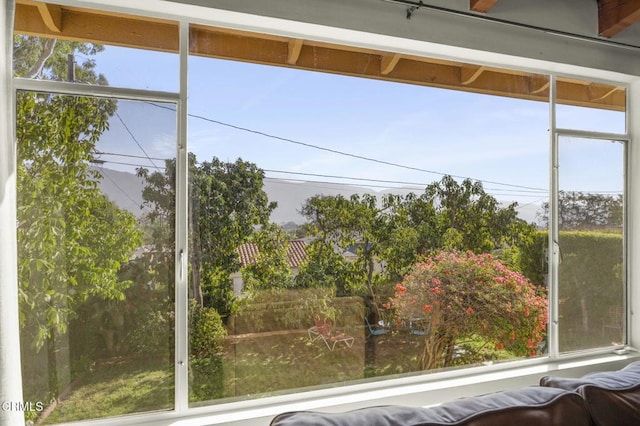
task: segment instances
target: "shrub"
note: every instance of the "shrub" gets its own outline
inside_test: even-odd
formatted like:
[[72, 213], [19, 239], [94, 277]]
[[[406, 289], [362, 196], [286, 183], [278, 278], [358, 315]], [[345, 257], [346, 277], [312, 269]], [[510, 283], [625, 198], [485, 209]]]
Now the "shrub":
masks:
[[457, 342], [462, 338], [476, 336], [497, 349], [507, 349], [517, 356], [535, 355], [546, 331], [547, 317], [547, 297], [522, 275], [509, 269], [490, 254], [454, 252], [440, 252], [415, 265], [413, 269], [396, 288], [395, 295], [391, 300], [391, 305], [395, 310], [400, 321], [420, 318], [426, 322], [429, 331], [425, 336], [425, 343], [421, 354], [418, 358], [418, 369], [429, 369], [452, 365]]
[[221, 318], [217, 311], [213, 308], [205, 307], [201, 307], [194, 302], [190, 307], [190, 353], [192, 357], [204, 359], [217, 356], [222, 350], [224, 337], [227, 335]]

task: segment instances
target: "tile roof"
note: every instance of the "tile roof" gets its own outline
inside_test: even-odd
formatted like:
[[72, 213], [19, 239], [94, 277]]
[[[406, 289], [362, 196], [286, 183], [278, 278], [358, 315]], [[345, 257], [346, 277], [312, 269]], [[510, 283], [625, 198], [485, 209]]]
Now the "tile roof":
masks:
[[[289, 266], [293, 268], [298, 268], [306, 258], [306, 242], [303, 240], [293, 240], [289, 242], [289, 246], [287, 251], [287, 255]], [[246, 266], [255, 263], [255, 259], [259, 251], [258, 247], [253, 243], [245, 243], [237, 248], [236, 250], [240, 258], [241, 265]]]

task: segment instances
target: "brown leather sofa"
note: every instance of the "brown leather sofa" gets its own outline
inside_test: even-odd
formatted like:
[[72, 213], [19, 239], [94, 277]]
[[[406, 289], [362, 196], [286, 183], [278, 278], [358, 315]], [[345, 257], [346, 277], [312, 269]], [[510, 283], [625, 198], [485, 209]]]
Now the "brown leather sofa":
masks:
[[570, 379], [546, 376], [540, 380], [540, 385], [469, 398], [463, 398], [430, 408], [391, 406], [372, 407], [343, 413], [294, 412], [280, 414], [272, 420], [271, 426], [423, 426], [535, 426], [539, 425], [552, 426], [568, 425], [573, 426], [640, 426], [640, 361], [630, 364], [620, 371], [591, 374], [577, 379]]

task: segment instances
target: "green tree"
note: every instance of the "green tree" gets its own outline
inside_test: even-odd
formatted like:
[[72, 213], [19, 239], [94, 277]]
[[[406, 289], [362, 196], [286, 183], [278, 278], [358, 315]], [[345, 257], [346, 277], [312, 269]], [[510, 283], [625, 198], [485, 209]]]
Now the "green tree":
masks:
[[288, 258], [289, 236], [287, 232], [280, 226], [273, 224], [268, 224], [260, 230], [252, 234], [249, 239], [249, 243], [254, 244], [257, 249], [257, 253], [255, 257], [255, 262], [242, 268], [242, 274], [246, 289], [250, 291], [270, 289], [282, 289], [292, 287], [293, 282], [292, 271]]
[[[13, 41], [13, 70], [14, 76], [19, 77], [83, 82], [81, 83], [107, 85], [107, 79], [102, 75], [95, 72], [96, 61], [91, 57], [105, 49], [102, 45], [97, 44], [21, 35], [15, 34]], [[80, 63], [76, 62], [76, 53], [85, 59]], [[74, 64], [73, 71], [70, 76], [69, 61]]]
[[[189, 154], [189, 187], [191, 204], [189, 210], [190, 232], [190, 278], [193, 297], [199, 305], [216, 308], [222, 317], [227, 317], [232, 312], [233, 294], [230, 274], [240, 269], [236, 248], [246, 242], [257, 226], [265, 226], [276, 203], [270, 203], [263, 189], [264, 172], [254, 164], [238, 159], [234, 162], [224, 162], [214, 157], [211, 161], [197, 162], [195, 154]], [[151, 208], [146, 218], [151, 222], [162, 220], [168, 227], [151, 227], [157, 230], [154, 242], [156, 249], [173, 257], [174, 249], [171, 239], [173, 234], [175, 218], [175, 160], [167, 160], [164, 172], [139, 169], [138, 173], [145, 181], [146, 185], [143, 192], [144, 203]]]
[[[420, 255], [424, 256], [443, 248], [451, 250], [470, 250], [476, 253], [489, 253], [499, 251], [507, 252], [515, 250], [530, 239], [536, 227], [517, 217], [516, 202], [502, 208], [497, 200], [485, 192], [481, 183], [466, 179], [459, 183], [449, 176], [444, 176], [440, 182], [435, 182], [427, 186], [424, 193], [418, 197], [414, 196], [408, 197], [405, 206], [409, 221], [417, 232], [418, 247], [416, 251]], [[514, 257], [511, 252], [509, 257]]]
[[[132, 241], [108, 241], [106, 221], [124, 226], [125, 231], [131, 230], [131, 217], [111, 205], [96, 187], [102, 175], [90, 167], [96, 142], [108, 126], [108, 120], [115, 110], [115, 102], [107, 100], [20, 92], [17, 97], [18, 186], [18, 233], [20, 256], [21, 300], [25, 307], [35, 307], [38, 298], [47, 299], [46, 321], [39, 321], [34, 343], [39, 349], [54, 328], [64, 333], [69, 315], [73, 314], [73, 302], [87, 297], [88, 293], [101, 293], [106, 297], [118, 297], [121, 293], [113, 284], [117, 282], [116, 276], [118, 263], [128, 260], [127, 256], [137, 240], [137, 235], [124, 232], [121, 238], [132, 237]], [[53, 79], [60, 77], [59, 59], [80, 43], [57, 43], [53, 40], [22, 36], [14, 36], [14, 73], [19, 76], [35, 69]], [[95, 82], [98, 78], [89, 66], [82, 69], [87, 78]], [[101, 279], [96, 287], [87, 282], [88, 278]], [[77, 288], [69, 295], [66, 290], [68, 283]], [[122, 252], [108, 253], [123, 248]], [[103, 240], [103, 244], [94, 244]]]
[[[311, 243], [309, 261], [298, 280], [305, 279], [308, 287], [312, 278], [337, 283], [339, 292], [341, 282], [346, 293], [357, 292], [363, 289], [375, 299], [375, 287], [381, 283], [400, 279], [421, 256], [426, 256], [439, 249], [471, 250], [475, 252], [500, 252], [505, 258], [516, 259], [519, 247], [529, 241], [535, 230], [534, 226], [518, 218], [515, 203], [502, 208], [497, 200], [485, 192], [480, 182], [474, 182], [468, 179], [459, 184], [451, 176], [445, 176], [441, 181], [430, 184], [420, 196], [411, 193], [405, 197], [387, 195], [378, 201], [374, 195], [354, 196], [348, 199], [342, 196], [316, 196], [308, 199], [301, 211], [306, 218], [311, 233], [316, 239]], [[331, 251], [345, 252], [349, 250], [356, 255], [352, 262], [339, 261]], [[326, 280], [328, 271], [334, 279]]]
[[[560, 191], [558, 197], [559, 211], [558, 223], [561, 230], [570, 231], [612, 231], [621, 232], [623, 221], [623, 202], [622, 195], [612, 196], [608, 195], [575, 191]], [[548, 226], [549, 220], [549, 203], [544, 203], [538, 217], [545, 226]]]
[[418, 369], [430, 369], [452, 365], [456, 345], [463, 339], [480, 340], [481, 346], [492, 345], [498, 350], [507, 349], [516, 356], [536, 356], [538, 345], [546, 334], [547, 314], [547, 297], [522, 275], [509, 269], [490, 254], [475, 254], [471, 252], [442, 251], [429, 257], [423, 262], [418, 262], [402, 282], [396, 286], [396, 293], [391, 304], [401, 320], [421, 319], [426, 324], [424, 342], [418, 360]]
[[297, 281], [308, 287], [314, 287], [313, 281], [334, 285], [338, 295], [358, 294], [370, 297], [373, 302], [372, 308], [377, 312], [378, 306], [378, 289], [381, 284], [400, 277], [403, 272], [403, 264], [409, 265], [413, 262], [415, 255], [414, 251], [416, 234], [407, 225], [407, 218], [400, 208], [402, 204], [402, 197], [391, 195], [384, 196], [380, 201], [373, 195], [367, 194], [362, 196], [354, 195], [347, 199], [341, 195], [333, 196], [315, 196], [307, 200], [301, 211], [306, 218], [312, 234], [315, 238], [310, 245], [307, 264], [303, 266]]
[[[97, 185], [102, 176], [91, 164], [94, 159], [95, 146], [101, 136], [108, 128], [108, 121], [115, 111], [116, 102], [105, 99], [26, 92], [19, 92], [16, 100], [17, 120], [16, 126], [18, 166], [17, 181], [18, 205], [17, 214], [19, 294], [23, 339], [39, 351], [46, 343], [49, 356], [50, 392], [57, 393], [59, 385], [55, 367], [55, 350], [57, 336], [67, 333], [68, 322], [76, 316], [79, 305], [91, 296], [106, 300], [122, 299], [131, 282], [119, 278], [120, 266], [128, 261], [134, 249], [140, 245], [141, 238], [133, 215], [118, 208], [102, 194]], [[17, 35], [14, 39], [14, 74], [21, 75], [35, 69], [41, 78], [62, 79], [60, 61], [67, 53], [78, 49], [84, 52], [97, 51], [100, 47], [68, 42], [55, 42]], [[93, 63], [76, 68], [86, 81], [95, 83], [104, 79], [93, 72]]]

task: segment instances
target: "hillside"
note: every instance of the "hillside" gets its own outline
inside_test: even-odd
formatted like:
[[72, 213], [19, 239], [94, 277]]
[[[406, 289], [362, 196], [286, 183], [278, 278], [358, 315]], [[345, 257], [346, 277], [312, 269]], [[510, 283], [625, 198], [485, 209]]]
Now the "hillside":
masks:
[[[360, 194], [371, 193], [379, 197], [387, 193], [404, 194], [417, 191], [401, 188], [378, 191], [365, 187], [328, 183], [306, 182], [267, 179], [264, 184], [264, 188], [271, 201], [277, 202], [278, 206], [271, 215], [272, 222], [280, 224], [291, 222], [299, 224], [303, 223], [304, 219], [299, 212], [305, 200], [315, 195], [321, 194], [330, 196], [341, 194], [347, 197], [353, 194]], [[104, 178], [99, 184], [99, 188], [120, 207], [133, 213], [139, 218], [142, 214], [142, 193], [144, 186], [143, 181], [134, 174], [100, 167], [99, 171], [103, 174]], [[536, 205], [529, 205], [519, 208], [519, 216], [529, 222], [535, 221], [535, 215], [540, 206]]]

